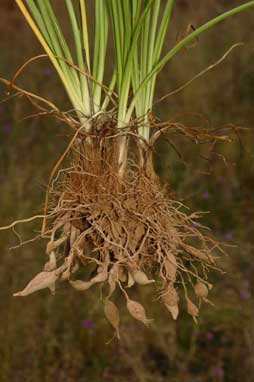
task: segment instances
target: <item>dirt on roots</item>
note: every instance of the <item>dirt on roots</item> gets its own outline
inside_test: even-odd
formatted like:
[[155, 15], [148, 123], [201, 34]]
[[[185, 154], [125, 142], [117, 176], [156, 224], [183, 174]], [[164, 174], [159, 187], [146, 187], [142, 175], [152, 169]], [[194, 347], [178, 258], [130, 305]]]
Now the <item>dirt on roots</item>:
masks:
[[[33, 278], [23, 291], [16, 293], [15, 296], [24, 296], [44, 288], [49, 288], [54, 293], [56, 280], [65, 280], [74, 288], [80, 291], [85, 291], [95, 284], [104, 286], [103, 291], [105, 305], [104, 312], [119, 337], [119, 310], [111, 298], [118, 287], [125, 296], [127, 309], [132, 316], [146, 325], [150, 322], [142, 305], [129, 297], [129, 290], [134, 284], [145, 285], [155, 283], [158, 297], [169, 311], [175, 320], [179, 314], [180, 298], [185, 300], [188, 313], [196, 320], [199, 312], [199, 306], [202, 301], [208, 302], [208, 291], [212, 287], [208, 280], [208, 271], [212, 268], [216, 268], [213, 252], [217, 253], [220, 249], [218, 243], [204, 233], [205, 229], [196, 220], [202, 214], [198, 213], [186, 214], [187, 208], [165, 192], [153, 170], [152, 161], [152, 151], [150, 147], [144, 151], [138, 138], [132, 138], [137, 154], [143, 150], [142, 160], [129, 157], [123, 176], [119, 176], [119, 169], [117, 157], [119, 137], [104, 136], [99, 138], [77, 139], [73, 144], [66, 161], [68, 167], [60, 169], [50, 185], [48, 196], [50, 201], [48, 208], [49, 216], [44, 236], [49, 238], [46, 251], [48, 259], [42, 272]], [[83, 269], [88, 270], [81, 279], [76, 279], [75, 274]], [[193, 303], [193, 295], [197, 302]]]

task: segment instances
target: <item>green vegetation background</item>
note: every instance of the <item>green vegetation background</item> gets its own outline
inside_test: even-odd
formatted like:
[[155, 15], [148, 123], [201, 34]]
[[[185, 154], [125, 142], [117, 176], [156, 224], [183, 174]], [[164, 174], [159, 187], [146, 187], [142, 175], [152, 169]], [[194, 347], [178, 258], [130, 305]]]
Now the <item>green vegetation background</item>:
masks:
[[[84, 294], [73, 291], [63, 284], [54, 298], [46, 290], [25, 299], [14, 299], [11, 293], [22, 288], [31, 277], [38, 272], [44, 261], [44, 242], [32, 243], [15, 250], [8, 249], [19, 244], [19, 235], [27, 240], [33, 237], [40, 228], [39, 223], [17, 226], [17, 232], [0, 232], [0, 382], [98, 382], [102, 381], [123, 382], [254, 382], [253, 260], [254, 226], [254, 150], [253, 113], [254, 89], [254, 41], [253, 28], [254, 12], [250, 10], [220, 25], [200, 38], [195, 45], [180, 53], [164, 71], [159, 80], [157, 96], [170, 92], [215, 61], [235, 42], [246, 42], [245, 46], [237, 49], [220, 65], [177, 95], [171, 97], [155, 107], [154, 114], [162, 119], [170, 119], [203, 129], [207, 122], [217, 128], [231, 123], [248, 128], [239, 135], [232, 135], [235, 139], [233, 143], [197, 145], [189, 139], [178, 136], [169, 135], [157, 146], [156, 167], [163, 181], [170, 184], [177, 197], [194, 210], [212, 211], [202, 221], [213, 230], [216, 237], [236, 246], [228, 248], [229, 255], [219, 261], [226, 273], [213, 275], [215, 286], [211, 295], [215, 307], [204, 306], [197, 327], [184, 312], [175, 324], [168, 314], [156, 301], [151, 300], [151, 290], [144, 288], [135, 290], [147, 308], [148, 316], [156, 319], [150, 330], [128, 317], [123, 306], [122, 338], [120, 342], [110, 341], [112, 332], [102, 313], [102, 305], [98, 291], [92, 290]], [[17, 219], [28, 217], [41, 211], [45, 189], [50, 170], [68, 141], [70, 131], [50, 117], [21, 121], [23, 117], [33, 112], [33, 108], [24, 100], [16, 98], [0, 105], [0, 226]], [[0, 2], [0, 76], [9, 78], [25, 60], [42, 51], [12, 0]], [[185, 33], [188, 24], [197, 25], [220, 12], [238, 4], [239, 0], [177, 0], [172, 24], [168, 36], [168, 45]], [[45, 60], [32, 64], [19, 81], [25, 88], [36, 92], [67, 109], [68, 105], [62, 89], [49, 63]], [[63, 20], [67, 20], [60, 0], [55, 1]], [[1, 85], [1, 101], [5, 98], [4, 89]]]

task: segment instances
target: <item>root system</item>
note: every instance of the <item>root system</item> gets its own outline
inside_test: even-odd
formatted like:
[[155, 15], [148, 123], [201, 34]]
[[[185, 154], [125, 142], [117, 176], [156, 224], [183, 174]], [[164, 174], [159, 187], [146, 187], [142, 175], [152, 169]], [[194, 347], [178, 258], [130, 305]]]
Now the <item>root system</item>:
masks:
[[[43, 270], [28, 284], [24, 290], [14, 295], [24, 296], [44, 288], [49, 288], [54, 293], [56, 281], [63, 280], [79, 291], [83, 292], [96, 285], [103, 286], [102, 293], [105, 304], [105, 314], [119, 337], [119, 311], [112, 298], [117, 289], [124, 294], [128, 311], [136, 319], [146, 324], [150, 322], [142, 305], [129, 297], [130, 290], [135, 284], [142, 285], [153, 284], [157, 291], [157, 296], [169, 311], [175, 320], [178, 316], [181, 300], [185, 300], [188, 313], [196, 320], [201, 300], [208, 302], [208, 292], [211, 286], [208, 280], [208, 272], [210, 268], [216, 268], [213, 252], [218, 252], [219, 246], [212, 238], [204, 234], [205, 229], [195, 220], [200, 217], [199, 213], [186, 214], [187, 208], [164, 192], [158, 178], [153, 171], [151, 148], [144, 148], [138, 137], [132, 139], [132, 145], [136, 147], [136, 157], [128, 158], [123, 177], [119, 175], [117, 156], [119, 141], [119, 134], [114, 135], [110, 129], [88, 139], [80, 134], [73, 144], [65, 163], [54, 178], [49, 187], [49, 211], [52, 218], [48, 220], [44, 236], [49, 238], [46, 250], [48, 258]], [[193, 302], [193, 295], [198, 302]]]

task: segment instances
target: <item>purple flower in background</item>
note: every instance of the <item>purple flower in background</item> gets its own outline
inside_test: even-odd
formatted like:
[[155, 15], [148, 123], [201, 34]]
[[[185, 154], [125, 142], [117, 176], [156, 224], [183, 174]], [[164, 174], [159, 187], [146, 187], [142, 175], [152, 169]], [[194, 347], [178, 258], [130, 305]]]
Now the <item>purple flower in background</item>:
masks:
[[210, 331], [206, 333], [206, 337], [208, 341], [212, 341], [214, 338], [214, 333], [211, 331]]
[[212, 371], [212, 376], [217, 377], [222, 377], [224, 376], [224, 372], [223, 368], [218, 366], [219, 367], [215, 367]]
[[94, 321], [90, 319], [86, 319], [82, 320], [82, 327], [88, 329], [92, 329], [94, 326]]
[[207, 191], [206, 191], [202, 193], [202, 198], [205, 200], [209, 199], [210, 195], [211, 194]]

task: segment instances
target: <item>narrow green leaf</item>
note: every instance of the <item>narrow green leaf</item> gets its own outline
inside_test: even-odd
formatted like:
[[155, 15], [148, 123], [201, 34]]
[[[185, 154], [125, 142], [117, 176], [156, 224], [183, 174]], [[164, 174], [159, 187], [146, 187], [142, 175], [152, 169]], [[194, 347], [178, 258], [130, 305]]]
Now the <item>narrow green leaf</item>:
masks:
[[[57, 39], [58, 37], [59, 45], [60, 45], [65, 59], [68, 61], [67, 65], [68, 67], [68, 63], [73, 64], [74, 64], [72, 56], [69, 48], [65, 39], [62, 31], [60, 26], [53, 9], [51, 5], [50, 0], [44, 0], [45, 6], [48, 12], [49, 17], [51, 20], [52, 25], [55, 30], [56, 34]], [[69, 66], [68, 70], [72, 79], [73, 79], [76, 88], [79, 93], [80, 98], [81, 96], [81, 92], [79, 80], [77, 71], [70, 66]]]
[[[70, 19], [72, 27], [76, 50], [78, 65], [81, 70], [81, 71], [85, 72], [85, 67], [83, 58], [83, 54], [81, 38], [81, 33], [79, 29], [78, 24], [73, 5], [71, 0], [65, 0]], [[91, 114], [90, 105], [90, 97], [89, 90], [86, 77], [83, 73], [79, 73], [81, 86], [81, 91], [83, 102], [83, 106], [86, 114], [89, 115]]]
[[20, 10], [31, 28], [41, 44], [48, 55], [61, 79], [63, 84], [72, 103], [75, 109], [80, 110], [80, 106], [79, 100], [76, 96], [76, 95], [73, 91], [72, 87], [69, 86], [69, 83], [65, 76], [61, 67], [59, 63], [47, 42], [39, 29], [31, 16], [28, 11], [22, 0], [15, 0]]
[[95, 5], [95, 32], [94, 53], [94, 57], [93, 76], [96, 80], [93, 85], [93, 91], [94, 105], [95, 111], [99, 111], [101, 104], [102, 85], [104, 76], [105, 62], [106, 51], [107, 47], [108, 33], [108, 16], [106, 4], [100, 0], [96, 0]]
[[89, 42], [88, 34], [87, 21], [86, 8], [85, 4], [85, 0], [80, 0], [80, 6], [81, 22], [82, 34], [83, 42], [83, 46], [85, 51], [86, 57], [86, 62], [89, 73], [91, 73], [90, 55]]
[[45, 25], [42, 18], [41, 14], [36, 5], [34, 1], [35, 0], [26, 0], [26, 2], [41, 32], [45, 39], [51, 50], [53, 50], [53, 48], [51, 40]]

